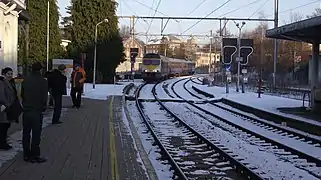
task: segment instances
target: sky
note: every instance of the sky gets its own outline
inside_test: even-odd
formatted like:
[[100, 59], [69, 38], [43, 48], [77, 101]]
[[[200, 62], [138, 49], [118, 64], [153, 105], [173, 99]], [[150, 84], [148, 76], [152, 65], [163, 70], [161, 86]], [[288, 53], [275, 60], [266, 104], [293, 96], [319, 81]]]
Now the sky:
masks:
[[[213, 17], [246, 18], [258, 18], [262, 11], [267, 19], [273, 19], [274, 15], [274, 0], [116, 0], [118, 3], [117, 16], [154, 16], [152, 15], [158, 16], [203, 17], [210, 15], [207, 17]], [[164, 34], [174, 34], [195, 35], [209, 35], [211, 29], [214, 32], [219, 29], [219, 21], [215, 21], [203, 20], [194, 26], [193, 25], [199, 21], [197, 20], [170, 20], [163, 33]], [[289, 23], [291, 15], [297, 13], [305, 17], [313, 12], [315, 8], [321, 8], [321, 0], [279, 0], [279, 25], [281, 25]], [[147, 39], [142, 35], [144, 34], [161, 34], [161, 20], [152, 19], [135, 19], [135, 31], [143, 36], [137, 36], [143, 40]], [[58, 0], [61, 15], [65, 16], [65, 7], [69, 5], [69, 0]], [[251, 22], [247, 21], [241, 31], [247, 31], [256, 27], [259, 22]], [[232, 33], [236, 34], [238, 32], [234, 21], [229, 21], [227, 27]], [[119, 21], [119, 26], [124, 25], [129, 26], [130, 20], [121, 18]], [[273, 27], [273, 22], [269, 22], [269, 27]], [[159, 2], [159, 6], [155, 14], [155, 12], [158, 4]], [[206, 40], [206, 38], [198, 38], [201, 40]], [[240, 23], [242, 21], [237, 21], [236, 23]], [[221, 6], [226, 2], [225, 6]], [[164, 25], [166, 21], [164, 20]]]

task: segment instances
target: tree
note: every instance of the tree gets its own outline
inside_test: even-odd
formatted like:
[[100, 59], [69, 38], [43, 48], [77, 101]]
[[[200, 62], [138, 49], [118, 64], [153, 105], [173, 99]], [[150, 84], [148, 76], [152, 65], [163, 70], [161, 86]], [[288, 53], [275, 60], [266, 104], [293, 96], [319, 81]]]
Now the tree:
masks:
[[[32, 21], [30, 21], [29, 42], [30, 42], [29, 49], [29, 55], [27, 65], [35, 61], [45, 62], [46, 58], [46, 54], [47, 30], [47, 0], [27, 0], [27, 10], [32, 18]], [[50, 6], [50, 17], [49, 21], [50, 25], [49, 33], [50, 37], [49, 42], [49, 59], [57, 58], [61, 56], [62, 51], [62, 47], [60, 45], [61, 41], [59, 28], [58, 23], [59, 19], [59, 15], [58, 8], [56, 0], [49, 0]], [[23, 46], [18, 45], [21, 49]]]
[[125, 39], [129, 38], [130, 36], [130, 27], [126, 26], [127, 25], [122, 25], [119, 31], [120, 36]]
[[[116, 67], [122, 62], [125, 61], [124, 47], [118, 29], [118, 20], [116, 13], [117, 3], [111, 0], [93, 0], [89, 1], [81, 0], [72, 0], [71, 16], [72, 28], [71, 38], [72, 43], [68, 48], [70, 57], [76, 59], [80, 59], [80, 53], [86, 53], [87, 57], [85, 67], [88, 75], [92, 74], [94, 51], [95, 28], [97, 24], [107, 18], [109, 23], [103, 23], [98, 26], [97, 33], [98, 40], [97, 45], [97, 69], [99, 72], [98, 77], [101, 77], [101, 82], [112, 82]], [[91, 79], [90, 75], [88, 79]]]
[[175, 48], [174, 51], [174, 56], [172, 57], [179, 59], [185, 59], [186, 55], [185, 57], [185, 44], [183, 43], [181, 43], [179, 48]]
[[68, 6], [66, 9], [66, 13], [70, 15], [67, 16], [62, 18], [62, 20], [61, 25], [63, 26], [61, 30], [62, 30], [62, 38], [64, 39], [71, 40], [72, 38], [72, 19], [70, 13], [71, 15], [71, 10], [72, 6]]
[[316, 11], [311, 14], [313, 15], [308, 15], [307, 18], [312, 18], [313, 17], [320, 16], [321, 14], [321, 8], [317, 8], [314, 10]]

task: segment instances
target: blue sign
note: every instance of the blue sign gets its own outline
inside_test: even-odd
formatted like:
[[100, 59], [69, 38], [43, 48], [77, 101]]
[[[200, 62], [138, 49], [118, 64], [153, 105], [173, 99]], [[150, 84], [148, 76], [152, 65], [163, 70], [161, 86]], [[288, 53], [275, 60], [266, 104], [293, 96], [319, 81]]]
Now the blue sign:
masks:
[[226, 66], [226, 71], [230, 71], [231, 67], [232, 66]]

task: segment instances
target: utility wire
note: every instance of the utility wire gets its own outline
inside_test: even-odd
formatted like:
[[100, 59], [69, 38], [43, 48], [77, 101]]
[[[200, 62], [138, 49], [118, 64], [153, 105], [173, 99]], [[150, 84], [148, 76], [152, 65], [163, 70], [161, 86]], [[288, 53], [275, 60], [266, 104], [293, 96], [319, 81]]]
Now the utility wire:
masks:
[[256, 0], [254, 1], [253, 1], [238, 8], [232, 10], [226, 13], [219, 16], [217, 17], [223, 17], [227, 15], [228, 14], [235, 12], [248, 6], [256, 3], [261, 1], [263, 0]]
[[149, 31], [154, 18], [159, 7], [162, 0], [159, 0], [156, 8], [154, 12], [153, 18], [152, 18], [148, 28], [146, 32], [146, 35]]
[[208, 0], [202, 0], [201, 4], [200, 2], [190, 13], [189, 12], [187, 16], [191, 15], [194, 11], [198, 9], [203, 3], [207, 1]]
[[[309, 3], [303, 4], [299, 6], [294, 7], [283, 11], [280, 11], [279, 14], [282, 13], [288, 12], [293, 10], [297, 9], [310, 5], [321, 1], [321, 0], [317, 0], [313, 1]], [[269, 14], [271, 15], [267, 15], [270, 16], [275, 15], [273, 14]]]
[[157, 11], [159, 10], [152, 7], [146, 5], [142, 3], [137, 0], [132, 0], [139, 4], [149, 9], [157, 12], [165, 16], [169, 17], [170, 16], [160, 11]]
[[248, 19], [252, 18], [258, 11], [260, 11], [269, 0], [266, 0], [255, 12], [251, 14], [251, 17], [250, 15]]
[[[120, 2], [123, 2], [128, 9], [132, 11], [135, 16], [137, 16], [137, 15], [133, 9], [127, 4], [125, 0], [124, 0]], [[138, 22], [143, 26], [145, 30], [147, 30], [144, 24], [140, 21], [137, 21], [140, 19], [137, 18], [133, 25], [133, 26]], [[146, 20], [145, 22], [147, 23]]]
[[150, 10], [148, 14], [148, 16], [150, 16], [152, 11], [152, 9], [154, 6], [155, 0], [153, 0], [152, 3], [151, 7], [150, 5], [151, 8], [149, 8]]
[[227, 1], [218, 7], [208, 14], [203, 18], [198, 21], [194, 24], [181, 33], [182, 34], [186, 32], [194, 27], [199, 23], [205, 18], [206, 18], [221, 8], [231, 1], [232, 0], [227, 0]]

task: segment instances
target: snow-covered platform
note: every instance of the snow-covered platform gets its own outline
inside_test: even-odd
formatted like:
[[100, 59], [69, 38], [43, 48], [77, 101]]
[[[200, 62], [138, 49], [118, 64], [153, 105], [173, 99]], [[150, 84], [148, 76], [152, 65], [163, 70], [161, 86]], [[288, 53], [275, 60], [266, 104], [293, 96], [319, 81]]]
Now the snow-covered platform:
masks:
[[[20, 180], [23, 179], [29, 180], [42, 179], [46, 180], [57, 179], [65, 180], [76, 179], [148, 179], [146, 170], [151, 168], [142, 163], [142, 159], [136, 149], [136, 145], [123, 110], [123, 105], [124, 101], [122, 96], [109, 96], [111, 95], [122, 94], [123, 85], [100, 85], [101, 87], [95, 89], [85, 88], [85, 96], [82, 107], [78, 110], [71, 108], [71, 102], [70, 97], [64, 97], [64, 107], [65, 111], [61, 119], [64, 123], [60, 125], [50, 125], [43, 129], [43, 135], [41, 145], [41, 152], [44, 157], [49, 158], [47, 162], [43, 164], [29, 164], [23, 161], [21, 150], [21, 145], [17, 145], [11, 152], [0, 152], [0, 179]], [[12, 153], [11, 159], [3, 160], [6, 153]], [[20, 144], [21, 135], [16, 142]], [[20, 151], [17, 155], [16, 151]]]
[[[208, 100], [220, 99], [226, 104], [239, 109], [256, 115], [261, 117], [265, 119], [270, 119], [278, 123], [286, 122], [288, 126], [317, 135], [321, 135], [320, 131], [321, 127], [321, 122], [317, 120], [311, 119], [306, 118], [294, 115], [281, 112], [277, 109], [279, 108], [288, 107], [286, 108], [297, 107], [302, 107], [303, 103], [302, 101], [281, 97], [269, 95], [262, 94], [260, 99], [256, 93], [251, 92], [241, 93], [237, 93], [234, 89], [230, 89], [230, 93], [226, 94], [225, 88], [216, 86], [210, 87], [194, 83], [193, 86], [194, 88], [204, 92], [207, 94], [211, 94], [215, 97]], [[306, 107], [309, 104], [305, 104]]]

